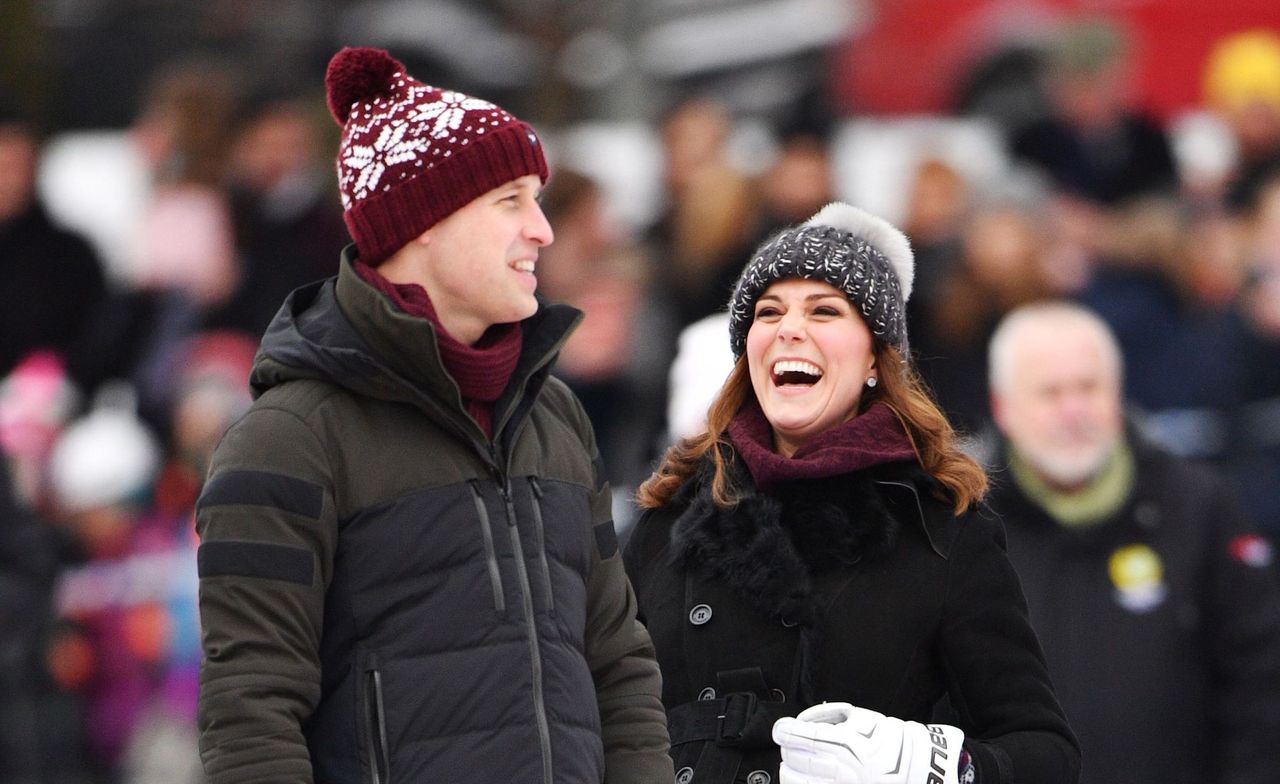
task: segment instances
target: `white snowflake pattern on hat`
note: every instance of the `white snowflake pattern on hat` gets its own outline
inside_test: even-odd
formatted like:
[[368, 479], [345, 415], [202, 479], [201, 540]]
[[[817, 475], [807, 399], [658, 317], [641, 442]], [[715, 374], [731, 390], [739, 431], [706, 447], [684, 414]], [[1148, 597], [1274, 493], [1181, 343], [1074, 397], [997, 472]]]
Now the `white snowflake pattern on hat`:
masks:
[[495, 105], [487, 101], [471, 97], [459, 92], [446, 90], [441, 93], [438, 100], [420, 105], [410, 117], [412, 121], [435, 121], [430, 133], [431, 137], [439, 139], [444, 138], [460, 127], [467, 112], [496, 109]]
[[[364, 199], [376, 188], [387, 167], [410, 160], [427, 151], [431, 145], [427, 140], [416, 137], [404, 138], [410, 127], [404, 122], [393, 122], [383, 127], [377, 138], [372, 145], [351, 144], [342, 163], [349, 168], [351, 175], [359, 174], [352, 188], [355, 198]], [[349, 200], [344, 189], [342, 194], [345, 207]]]

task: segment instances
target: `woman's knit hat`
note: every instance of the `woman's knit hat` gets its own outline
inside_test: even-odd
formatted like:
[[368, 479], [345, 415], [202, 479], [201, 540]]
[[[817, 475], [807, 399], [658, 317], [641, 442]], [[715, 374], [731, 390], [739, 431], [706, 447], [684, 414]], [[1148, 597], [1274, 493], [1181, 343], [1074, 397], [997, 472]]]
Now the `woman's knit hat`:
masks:
[[905, 306], [912, 290], [914, 258], [907, 236], [886, 221], [845, 203], [835, 202], [826, 206], [805, 223], [785, 229], [763, 243], [748, 262], [736, 284], [729, 303], [731, 349], [736, 359], [744, 353], [747, 332], [754, 318], [755, 302], [771, 284], [781, 279], [798, 278], [823, 281], [842, 291], [862, 316], [873, 335], [907, 355], [908, 348]]
[[365, 264], [379, 264], [424, 231], [480, 195], [521, 176], [536, 174], [545, 182], [549, 173], [539, 138], [532, 127], [492, 103], [460, 93], [423, 84], [409, 76], [404, 66], [382, 49], [344, 47], [329, 63], [325, 77], [329, 110], [343, 129], [337, 159], [338, 177], [346, 224]]

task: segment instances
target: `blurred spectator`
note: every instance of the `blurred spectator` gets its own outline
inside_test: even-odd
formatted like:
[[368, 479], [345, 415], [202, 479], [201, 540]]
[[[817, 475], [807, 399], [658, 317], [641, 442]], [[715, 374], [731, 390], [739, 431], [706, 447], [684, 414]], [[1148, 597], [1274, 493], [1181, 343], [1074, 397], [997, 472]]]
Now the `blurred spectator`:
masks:
[[240, 279], [228, 301], [209, 317], [205, 325], [237, 329], [259, 337], [289, 292], [300, 285], [334, 274], [333, 260], [350, 240], [343, 222], [340, 202], [330, 194], [331, 166], [320, 154], [322, 140], [319, 121], [329, 124], [322, 99], [311, 103], [300, 97], [268, 97], [259, 99], [244, 112], [231, 152], [228, 175]]
[[910, 239], [917, 263], [912, 295], [921, 306], [909, 312], [908, 334], [918, 334], [921, 322], [936, 306], [940, 288], [953, 272], [961, 253], [963, 224], [971, 208], [971, 191], [962, 173], [942, 158], [926, 157], [917, 166], [909, 184], [903, 229]]
[[181, 466], [195, 487], [177, 503], [165, 503], [170, 508], [193, 507], [199, 486], [203, 484], [210, 456], [226, 429], [247, 410], [252, 401], [248, 381], [258, 343], [257, 337], [229, 330], [211, 330], [196, 335], [184, 347], [172, 417], [170, 466]]
[[34, 128], [22, 118], [0, 105], [0, 243], [5, 248], [0, 273], [0, 376], [6, 375], [26, 356], [38, 349], [53, 349], [65, 357], [72, 375], [81, 380], [92, 314], [106, 297], [106, 284], [99, 260], [83, 238], [55, 225], [35, 193], [36, 172], [40, 154], [40, 141]]
[[1132, 104], [1130, 42], [1118, 24], [1102, 18], [1071, 21], [1060, 30], [1050, 52], [1047, 72], [1052, 115], [1018, 132], [1013, 140], [1013, 154], [1044, 169], [1060, 191], [1094, 205], [1114, 205], [1139, 195], [1173, 190], [1177, 183], [1172, 151], [1164, 131], [1155, 121], [1139, 113]]
[[152, 667], [151, 691], [134, 727], [121, 767], [125, 781], [131, 784], [195, 784], [203, 780], [196, 750], [196, 709], [201, 652], [196, 594], [198, 582], [195, 552], [194, 509], [213, 451], [226, 428], [247, 411], [252, 401], [247, 381], [258, 340], [230, 330], [199, 333], [184, 346], [174, 401], [169, 454], [156, 479], [149, 512], [140, 519], [133, 536], [134, 562], [152, 564], [156, 579], [149, 599], [153, 624], [149, 658]]
[[61, 547], [53, 529], [13, 495], [6, 463], [0, 460], [0, 780], [17, 784], [91, 784], [95, 781], [85, 752], [83, 705], [77, 694], [61, 686], [47, 667], [46, 652], [55, 631], [52, 608], [53, 589], [58, 570]]
[[1280, 466], [1280, 170], [1260, 184], [1254, 207], [1238, 226], [1245, 264], [1245, 279], [1241, 307], [1252, 342], [1240, 362], [1247, 370], [1241, 397], [1244, 402], [1232, 437], [1234, 470], [1242, 500], [1267, 530], [1280, 540]]
[[118, 292], [100, 326], [95, 347], [100, 363], [98, 378], [126, 377], [137, 388], [140, 414], [157, 430], [166, 426], [183, 341], [200, 330], [211, 313], [228, 300], [238, 280], [236, 241], [228, 198], [223, 187], [233, 114], [239, 101], [239, 88], [233, 70], [221, 62], [182, 59], [160, 70], [154, 77], [130, 133], [144, 154], [151, 189], [129, 239], [130, 283]]
[[810, 125], [801, 127], [785, 127], [781, 130], [778, 150], [771, 164], [756, 179], [754, 185], [757, 203], [753, 228], [737, 254], [739, 262], [743, 263], [760, 244], [782, 228], [800, 223], [817, 213], [822, 207], [836, 199], [828, 128]]
[[[57, 218], [89, 236], [108, 266], [112, 280], [123, 290], [136, 290], [155, 277], [146, 262], [164, 253], [147, 239], [144, 229], [151, 207], [169, 187], [185, 193], [198, 187], [217, 190], [224, 177], [232, 114], [238, 101], [238, 84], [231, 67], [224, 62], [200, 59], [180, 59], [163, 66], [151, 75], [135, 114], [127, 128], [65, 133], [53, 140], [40, 174], [40, 186]], [[215, 282], [226, 270], [212, 267], [166, 273], [174, 277], [182, 271]]]
[[985, 375], [987, 342], [998, 320], [1015, 307], [1045, 296], [1050, 290], [1045, 280], [1044, 270], [1047, 239], [1035, 204], [1016, 204], [1011, 201], [999, 200], [976, 207], [966, 220], [960, 236], [960, 255], [936, 287], [933, 298], [919, 303], [926, 312], [912, 338], [912, 352], [917, 356], [919, 371], [958, 430], [970, 435], [980, 432], [987, 420], [987, 396]]
[[1226, 36], [1210, 53], [1204, 72], [1204, 91], [1207, 105], [1225, 120], [1232, 132], [1238, 158], [1236, 169], [1228, 184], [1225, 196], [1228, 207], [1235, 211], [1248, 210], [1254, 201], [1261, 183], [1269, 176], [1280, 170], [1280, 35], [1272, 30], [1258, 29]]
[[647, 475], [659, 428], [663, 391], [661, 373], [670, 357], [660, 347], [667, 344], [661, 317], [652, 310], [647, 299], [649, 262], [638, 248], [627, 242], [619, 226], [608, 220], [602, 190], [595, 181], [571, 169], [559, 169], [543, 191], [542, 208], [555, 233], [555, 242], [540, 251], [539, 291], [552, 301], [568, 303], [582, 310], [585, 318], [561, 350], [555, 371], [579, 397], [593, 424], [601, 454], [614, 487], [633, 486]]
[[993, 416], [1006, 441], [1007, 472], [988, 500], [1006, 522], [1010, 558], [1018, 570], [1058, 696], [1082, 744], [1084, 784], [1141, 784], [1172, 781], [1265, 782], [1273, 779], [1280, 755], [1280, 596], [1270, 543], [1252, 530], [1221, 478], [1157, 448], [1123, 427], [1120, 351], [1105, 324], [1090, 312], [1073, 305], [1046, 302], [1012, 312], [992, 337], [990, 372]]
[[150, 155], [153, 190], [136, 239], [137, 283], [144, 289], [177, 293], [197, 307], [206, 310], [225, 301], [236, 282], [234, 238], [229, 208], [223, 186], [232, 137], [232, 123], [239, 99], [237, 84], [227, 67], [217, 62], [181, 61], [162, 70], [155, 78], [134, 130]]
[[54, 352], [41, 351], [30, 355], [0, 382], [0, 445], [17, 500], [23, 506], [33, 509], [43, 508], [45, 501], [47, 459], [58, 435], [79, 404], [79, 392], [66, 373], [64, 361]]
[[665, 297], [672, 302], [677, 326], [683, 326], [724, 308], [743, 261], [740, 250], [748, 244], [757, 209], [751, 179], [728, 159], [727, 145], [734, 121], [726, 107], [708, 97], [692, 97], [679, 104], [663, 119], [660, 129], [665, 154], [663, 175], [668, 201], [666, 210], [650, 232]]
[[[1222, 465], [1230, 455], [1229, 421], [1242, 401], [1247, 340], [1246, 328], [1237, 309], [1244, 271], [1233, 243], [1225, 246], [1218, 214], [1192, 214], [1170, 199], [1147, 199], [1115, 209], [1101, 228], [1099, 242], [1102, 251], [1089, 282], [1075, 297], [1099, 315], [1114, 332], [1125, 364], [1124, 387], [1127, 402], [1139, 409], [1149, 436], [1182, 456], [1213, 460]], [[1170, 383], [1170, 371], [1177, 368], [1177, 383]]]
[[172, 574], [182, 563], [147, 543], [149, 533], [143, 525], [160, 456], [157, 442], [131, 409], [134, 397], [128, 387], [117, 383], [103, 386], [93, 410], [64, 430], [53, 450], [49, 464], [51, 517], [71, 536], [81, 560], [65, 568], [59, 578], [55, 610], [66, 626], [50, 650], [51, 665], [61, 685], [80, 694], [86, 703], [85, 735], [95, 762], [105, 771], [118, 772], [156, 688], [158, 660], [163, 649], [164, 623], [163, 601], [170, 591]]
[[[48, 512], [58, 527], [0, 529], [0, 583], [5, 579], [9, 542], [28, 541], [27, 571], [48, 572], [46, 588], [51, 595], [55, 568], [33, 537], [43, 529], [44, 539], [65, 540], [55, 600], [27, 606], [26, 625], [47, 627], [50, 675], [31, 682], [31, 689], [44, 682], [46, 722], [62, 721], [51, 733], [71, 762], [77, 738], [85, 737], [99, 782], [138, 784], [196, 784], [201, 781], [195, 729], [200, 657], [194, 507], [212, 450], [229, 424], [245, 412], [251, 402], [247, 379], [257, 341], [235, 332], [208, 332], [181, 346], [182, 365], [176, 373], [173, 440], [163, 466], [158, 442], [130, 409], [133, 394], [118, 384], [103, 385], [93, 411], [72, 423], [57, 440], [49, 461]], [[14, 733], [21, 760], [41, 752], [45, 741]], [[82, 700], [84, 717], [75, 711]]]

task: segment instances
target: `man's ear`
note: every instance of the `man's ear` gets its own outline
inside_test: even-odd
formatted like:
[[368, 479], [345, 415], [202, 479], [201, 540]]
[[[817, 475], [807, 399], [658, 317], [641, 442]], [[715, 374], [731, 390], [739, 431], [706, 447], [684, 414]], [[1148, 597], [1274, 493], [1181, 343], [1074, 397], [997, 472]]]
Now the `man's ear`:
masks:
[[1001, 397], [994, 392], [990, 392], [988, 396], [989, 400], [989, 405], [992, 416], [992, 420], [996, 425], [998, 430], [1003, 433], [1007, 432], [1004, 422], [1005, 410]]

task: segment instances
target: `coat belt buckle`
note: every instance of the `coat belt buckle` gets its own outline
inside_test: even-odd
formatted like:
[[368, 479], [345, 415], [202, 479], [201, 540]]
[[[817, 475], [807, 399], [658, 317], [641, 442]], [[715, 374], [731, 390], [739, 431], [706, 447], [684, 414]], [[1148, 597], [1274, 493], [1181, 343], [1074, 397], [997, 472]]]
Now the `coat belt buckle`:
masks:
[[757, 698], [755, 694], [748, 692], [733, 692], [725, 696], [722, 710], [717, 716], [717, 744], [724, 746], [734, 746], [741, 743], [756, 712]]

